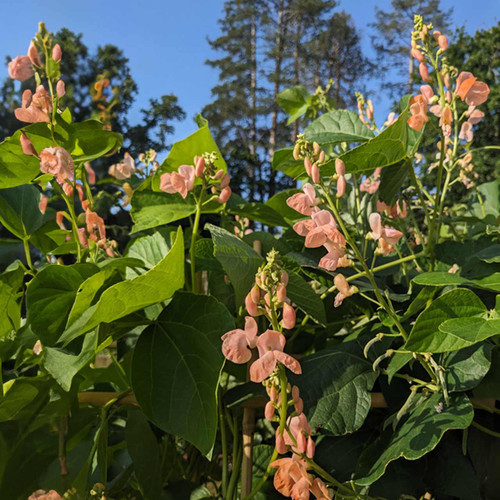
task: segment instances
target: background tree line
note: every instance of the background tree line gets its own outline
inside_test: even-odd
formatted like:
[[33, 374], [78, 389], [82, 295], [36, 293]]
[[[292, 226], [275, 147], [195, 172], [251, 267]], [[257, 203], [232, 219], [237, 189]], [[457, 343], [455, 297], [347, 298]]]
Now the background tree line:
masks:
[[[491, 90], [486, 116], [475, 134], [475, 147], [500, 143], [500, 119], [497, 112], [500, 103], [499, 70], [500, 24], [469, 36], [463, 28], [452, 34], [451, 9], [443, 9], [439, 0], [392, 0], [390, 9], [386, 11], [375, 8], [372, 29], [372, 44], [377, 56], [371, 61], [364, 52], [354, 19], [333, 0], [226, 0], [219, 24], [221, 35], [208, 41], [216, 57], [206, 62], [218, 73], [218, 81], [212, 90], [212, 101], [202, 110], [229, 165], [235, 190], [251, 200], [265, 200], [281, 189], [294, 186], [294, 182], [272, 169], [272, 158], [275, 150], [292, 144], [309, 119], [302, 118], [289, 125], [277, 101], [278, 93], [298, 84], [306, 86], [311, 93], [321, 85], [334, 107], [356, 109], [355, 91], [366, 91], [368, 81], [374, 82], [395, 98], [418, 91], [418, 74], [408, 51], [414, 13], [419, 13], [448, 35], [451, 42], [448, 57], [451, 64], [474, 74], [489, 85]], [[115, 45], [100, 46], [92, 53], [84, 43], [83, 36], [64, 28], [54, 35], [64, 54], [61, 68], [67, 91], [66, 99], [78, 120], [94, 117], [106, 118], [111, 128], [124, 135], [124, 148], [134, 156], [151, 148], [160, 152], [167, 151], [175, 122], [186, 117], [176, 96], [170, 93], [151, 99], [147, 108], [142, 110], [142, 122], [131, 125], [127, 116], [139, 91], [125, 54]], [[15, 92], [13, 80], [6, 78], [0, 88], [0, 137], [11, 136], [17, 125], [12, 110], [20, 105], [21, 93]], [[500, 169], [493, 151], [481, 151], [475, 161], [480, 182], [491, 180]], [[100, 89], [96, 82], [107, 81], [110, 85]], [[432, 187], [434, 175], [430, 173], [426, 182]], [[33, 82], [27, 81], [23, 85], [33, 87]]]

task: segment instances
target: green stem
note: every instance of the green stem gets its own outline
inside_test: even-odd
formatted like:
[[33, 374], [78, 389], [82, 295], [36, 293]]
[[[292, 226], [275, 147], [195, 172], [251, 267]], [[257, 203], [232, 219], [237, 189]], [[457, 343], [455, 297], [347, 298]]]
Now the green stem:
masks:
[[31, 257], [29, 243], [27, 238], [24, 238], [23, 241], [23, 245], [26, 257], [28, 268], [31, 270], [33, 270], [32, 262]]
[[201, 192], [200, 197], [197, 201], [195, 219], [192, 228], [192, 232], [190, 248], [190, 255], [191, 277], [191, 288], [193, 293], [198, 293], [196, 280], [195, 261], [195, 244], [200, 222], [202, 202], [204, 190], [204, 185]]
[[489, 429], [474, 421], [473, 420], [472, 425], [481, 431], [487, 434], [497, 438], [500, 438], [500, 433], [498, 432], [493, 431]]
[[219, 405], [219, 419], [221, 436], [222, 456], [223, 463], [222, 468], [222, 494], [223, 498], [226, 498], [227, 488], [228, 458], [226, 428], [225, 424], [224, 413], [222, 402], [222, 396], [219, 390], [219, 395], [218, 399]]

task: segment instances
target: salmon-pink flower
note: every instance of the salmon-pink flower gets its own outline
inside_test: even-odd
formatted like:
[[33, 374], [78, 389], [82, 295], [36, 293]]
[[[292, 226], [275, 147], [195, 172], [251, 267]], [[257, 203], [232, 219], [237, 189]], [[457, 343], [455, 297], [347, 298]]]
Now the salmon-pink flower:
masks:
[[42, 66], [38, 51], [33, 41], [31, 41], [30, 44], [28, 51], [28, 56], [32, 64], [33, 65], [39, 68], [43, 67]]
[[324, 483], [320, 478], [315, 478], [312, 483], [312, 485], [310, 489], [311, 493], [315, 496], [317, 500], [331, 500], [332, 496], [327, 487]]
[[410, 103], [410, 112], [412, 116], [408, 120], [408, 124], [413, 130], [420, 131], [428, 120], [427, 113], [427, 103], [426, 99], [423, 95], [419, 94], [411, 98]]
[[393, 124], [396, 120], [396, 113], [394, 112], [390, 112], [385, 122], [384, 123], [384, 127], [387, 127]]
[[21, 134], [20, 141], [22, 149], [24, 154], [33, 156], [38, 157], [38, 154], [31, 141], [26, 134], [24, 130], [21, 130]]
[[383, 202], [378, 199], [376, 207], [378, 212], [385, 212], [392, 218], [398, 218], [400, 217], [405, 218], [407, 215], [407, 206], [405, 200], [400, 201], [395, 203], [394, 205], [390, 206]]
[[195, 176], [195, 167], [191, 165], [181, 165], [176, 172], [166, 173], [161, 176], [160, 188], [161, 190], [171, 194], [178, 193], [184, 198], [186, 198], [188, 192], [192, 190], [194, 186]]
[[223, 189], [229, 186], [230, 181], [230, 177], [228, 173], [226, 171], [222, 177], [220, 181], [220, 188]]
[[84, 248], [88, 248], [88, 241], [86, 232], [85, 228], [78, 228], [78, 236], [80, 243]]
[[260, 383], [271, 375], [276, 367], [277, 362], [281, 363], [296, 374], [301, 374], [302, 371], [299, 362], [291, 356], [283, 352], [286, 341], [284, 335], [279, 332], [272, 330], [266, 330], [263, 334], [259, 336], [256, 343], [260, 357], [250, 366], [250, 378], [253, 382]]
[[63, 496], [62, 498], [55, 490], [51, 490], [47, 492], [46, 490], [41, 490], [41, 489], [32, 493], [28, 499], [29, 500], [63, 500]]
[[348, 282], [345, 277], [341, 274], [337, 274], [334, 279], [334, 284], [338, 291], [335, 297], [334, 302], [334, 307], [336, 308], [340, 306], [345, 298], [349, 297], [358, 292], [358, 288], [354, 286], [350, 286]]
[[311, 434], [311, 428], [304, 413], [300, 413], [299, 415], [291, 417], [287, 421], [289, 433], [287, 431], [284, 436], [286, 444], [296, 453], [305, 453], [307, 446], [307, 438], [309, 438]]
[[366, 192], [370, 194], [374, 194], [378, 189], [380, 184], [380, 179], [379, 181], [381, 170], [380, 166], [375, 170], [372, 176], [368, 177], [361, 183], [360, 187], [360, 191]]
[[479, 123], [484, 117], [485, 115], [482, 111], [475, 109], [475, 106], [470, 106], [467, 112], [468, 120], [469, 121], [471, 125], [475, 125]]
[[449, 105], [446, 105], [442, 111], [441, 114], [439, 124], [442, 128], [443, 132], [446, 137], [449, 137], [451, 133], [451, 125], [453, 118], [451, 109]]
[[27, 56], [18, 56], [9, 62], [8, 66], [9, 76], [13, 79], [18, 80], [22, 82], [27, 80], [33, 76], [34, 72], [32, 64], [30, 58]]
[[56, 222], [58, 226], [59, 226], [61, 230], [66, 230], [66, 228], [63, 221], [64, 221], [64, 212], [62, 211], [58, 211], [56, 214]]
[[134, 160], [129, 153], [125, 153], [123, 160], [121, 163], [110, 166], [108, 172], [109, 174], [119, 180], [123, 180], [130, 177], [135, 173], [136, 169]]
[[439, 35], [438, 40], [437, 39], [439, 47], [442, 51], [446, 51], [448, 48], [448, 41], [446, 36], [444, 35]]
[[283, 312], [282, 316], [283, 328], [288, 329], [292, 329], [295, 327], [296, 319], [296, 315], [295, 310], [292, 306], [285, 302], [283, 305]]
[[403, 234], [398, 230], [394, 228], [390, 227], [383, 227], [380, 214], [376, 213], [372, 213], [369, 217], [369, 222], [371, 230], [372, 230], [371, 235], [374, 240], [379, 240], [379, 244], [383, 254], [387, 254], [393, 251], [393, 245], [397, 243]]
[[294, 500], [310, 500], [310, 490], [311, 482], [310, 477], [306, 476], [301, 478], [293, 485], [291, 493], [291, 498]]
[[49, 148], [46, 148], [40, 152], [40, 169], [43, 173], [47, 173], [55, 176], [57, 182], [61, 185], [63, 185], [67, 179], [72, 181], [74, 178], [74, 164], [71, 156], [63, 147], [53, 147]]
[[93, 185], [94, 184], [96, 183], [96, 174], [89, 161], [85, 163], [84, 167], [87, 174], [89, 184]]
[[226, 203], [229, 199], [232, 193], [231, 187], [227, 186], [223, 188], [218, 198], [218, 201], [221, 205], [222, 204]]
[[52, 100], [49, 94], [42, 85], [37, 87], [35, 94], [33, 94], [28, 88], [23, 92], [22, 99], [22, 106], [14, 111], [16, 118], [21, 121], [29, 123], [45, 122], [49, 122], [53, 107], [52, 104]]
[[469, 72], [461, 72], [457, 78], [455, 94], [468, 104], [470, 106], [476, 106], [482, 104], [487, 100], [489, 92], [489, 87], [486, 83], [479, 81]]
[[421, 62], [419, 65], [419, 72], [421, 77], [425, 82], [429, 83], [431, 80], [427, 66], [424, 62]]
[[338, 198], [342, 197], [345, 193], [346, 188], [345, 171], [345, 165], [343, 161], [338, 157], [335, 161], [335, 169], [338, 176], [337, 185], [337, 196]]
[[286, 200], [287, 205], [291, 208], [304, 215], [310, 215], [318, 209], [316, 207], [319, 202], [316, 197], [316, 192], [314, 187], [311, 184], [307, 183], [303, 187], [303, 193], [296, 193]]
[[[96, 212], [94, 212], [87, 208], [85, 213], [86, 219], [87, 232], [94, 241], [106, 239], [106, 233], [104, 221]], [[96, 230], [98, 234], [98, 238], [95, 232]]]
[[461, 129], [459, 135], [459, 139], [465, 140], [467, 142], [471, 142], [473, 139], [474, 134], [473, 133], [472, 128], [472, 124], [468, 121], [467, 121], [462, 124]]
[[277, 491], [286, 497], [290, 497], [292, 494], [292, 490], [295, 484], [302, 478], [307, 476], [307, 463], [297, 455], [293, 455], [293, 457], [289, 457], [276, 460], [269, 465], [277, 470], [274, 476], [274, 486]]
[[421, 86], [420, 87], [421, 95], [422, 95], [427, 104], [429, 104], [434, 96], [433, 88], [429, 85], [423, 85]]
[[240, 365], [247, 362], [251, 359], [251, 349], [256, 348], [258, 327], [254, 318], [247, 316], [245, 320], [245, 325], [244, 329], [238, 329], [232, 330], [224, 334], [221, 338], [223, 340], [222, 349], [223, 355], [229, 360]]

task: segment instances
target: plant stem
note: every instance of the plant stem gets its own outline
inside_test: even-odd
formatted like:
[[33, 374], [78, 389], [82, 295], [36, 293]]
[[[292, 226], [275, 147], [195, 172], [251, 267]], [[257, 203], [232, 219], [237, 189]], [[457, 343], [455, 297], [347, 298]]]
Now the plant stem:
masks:
[[219, 418], [221, 438], [222, 454], [223, 465], [222, 466], [222, 494], [223, 498], [226, 498], [227, 488], [228, 458], [227, 443], [226, 429], [223, 409], [222, 402], [222, 398], [221, 391], [219, 391], [218, 402], [219, 400]]
[[200, 197], [197, 201], [195, 219], [192, 228], [192, 232], [190, 248], [190, 255], [191, 277], [191, 288], [193, 293], [198, 293], [196, 278], [195, 263], [195, 244], [198, 231], [201, 214], [202, 202], [203, 201], [204, 185], [201, 192]]
[[26, 257], [28, 268], [31, 270], [33, 270], [32, 262], [31, 257], [29, 244], [28, 239], [24, 238], [23, 239], [23, 245]]
[[474, 421], [472, 421], [472, 425], [481, 431], [487, 434], [497, 438], [500, 438], [500, 433], [498, 432], [493, 431], [489, 429]]

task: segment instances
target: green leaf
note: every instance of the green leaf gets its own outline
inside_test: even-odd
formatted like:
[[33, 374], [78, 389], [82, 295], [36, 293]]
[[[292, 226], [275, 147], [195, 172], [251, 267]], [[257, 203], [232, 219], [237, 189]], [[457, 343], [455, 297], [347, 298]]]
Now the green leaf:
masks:
[[396, 350], [391, 357], [388, 364], [387, 368], [388, 382], [390, 383], [395, 374], [408, 363], [413, 359], [413, 355], [405, 352], [401, 353]]
[[446, 358], [443, 364], [446, 384], [449, 392], [461, 392], [470, 390], [477, 386], [485, 376], [490, 368], [491, 364], [491, 353], [494, 345], [486, 343], [482, 343], [453, 352]]
[[298, 377], [293, 377], [293, 383], [299, 386], [307, 417], [312, 427], [319, 426], [323, 429], [337, 435], [353, 432], [362, 425], [370, 410], [371, 400], [370, 392], [379, 374], [373, 371], [371, 363], [364, 358], [360, 347], [356, 341], [341, 343], [334, 348], [325, 350], [307, 357], [301, 360], [302, 375]]
[[414, 404], [409, 413], [394, 431], [389, 425], [379, 438], [372, 444], [365, 449], [360, 458], [354, 481], [360, 485], [370, 485], [384, 474], [386, 468], [389, 463], [401, 457], [411, 460], [416, 460], [435, 448], [445, 432], [452, 429], [465, 429], [471, 424], [474, 414], [474, 410], [467, 396], [461, 394], [451, 395], [449, 406], [445, 406], [441, 412], [436, 409], [444, 404], [442, 394], [436, 393], [429, 397], [420, 394], [415, 397]]
[[44, 221], [44, 217], [39, 209], [40, 192], [35, 186], [29, 185], [24, 185], [0, 190], [0, 222], [12, 233], [20, 239], [24, 239], [39, 229], [42, 225]]
[[71, 123], [68, 128], [74, 142], [74, 147], [70, 152], [73, 158], [77, 162], [90, 161], [117, 151], [121, 147], [123, 140], [121, 134], [103, 129], [103, 124], [96, 120], [85, 120], [87, 121]]
[[500, 319], [487, 319], [479, 317], [462, 317], [460, 318], [450, 319], [442, 323], [439, 327], [439, 331], [447, 336], [443, 348], [447, 351], [462, 349], [470, 346], [495, 335], [500, 334]]
[[239, 217], [247, 217], [251, 220], [260, 222], [267, 225], [275, 227], [278, 226], [285, 226], [287, 224], [283, 217], [273, 209], [266, 204], [257, 202], [246, 203], [241, 198], [241, 202], [237, 200], [238, 196], [233, 194], [230, 199], [226, 207], [228, 213], [241, 216]]
[[151, 235], [142, 236], [133, 240], [129, 246], [127, 252], [128, 257], [139, 259], [143, 261], [147, 269], [151, 269], [160, 262], [169, 251], [169, 247], [163, 235], [159, 232], [156, 232]]
[[306, 87], [301, 85], [298, 85], [284, 90], [277, 95], [277, 102], [284, 112], [290, 116], [287, 122], [288, 126], [290, 124], [306, 113], [312, 102], [312, 97]]
[[438, 286], [465, 285], [477, 288], [500, 292], [500, 273], [496, 272], [484, 278], [478, 279], [470, 279], [464, 278], [457, 274], [437, 271], [423, 273], [413, 278], [413, 282], [420, 285], [433, 286]]
[[70, 266], [49, 265], [39, 272], [29, 284], [27, 291], [27, 320], [33, 332], [42, 341], [43, 345], [50, 346], [57, 342], [64, 329], [66, 322], [80, 286], [83, 281], [98, 271], [97, 265], [89, 264], [74, 264]]
[[487, 310], [481, 300], [471, 291], [467, 289], [454, 289], [442, 295], [431, 303], [429, 307], [419, 315], [410, 333], [408, 341], [406, 342], [405, 349], [420, 352], [432, 352], [436, 353], [454, 350], [470, 345], [470, 343], [465, 343], [454, 335], [443, 332], [439, 329], [440, 325], [447, 320], [454, 318], [467, 318], [484, 314]]
[[224, 361], [221, 351], [221, 335], [234, 328], [233, 318], [224, 306], [212, 297], [178, 292], [157, 321], [142, 333], [135, 348], [132, 364], [132, 384], [139, 403], [144, 412], [155, 424], [166, 432], [180, 436], [193, 444], [204, 454], [209, 453], [213, 446], [217, 430], [217, 403], [216, 394], [220, 372]]
[[406, 158], [407, 154], [408, 132], [407, 120], [410, 113], [406, 111], [402, 113], [395, 122], [375, 137], [367, 142], [345, 153], [341, 157], [345, 164], [347, 173], [355, 173], [373, 170], [378, 167], [384, 167], [395, 164]]
[[72, 381], [75, 375], [89, 363], [94, 358], [98, 351], [97, 346], [98, 335], [96, 329], [86, 335], [80, 353], [76, 355], [63, 351], [62, 349], [44, 346], [42, 351], [43, 355], [43, 366], [47, 371], [65, 391], [69, 391], [71, 387]]
[[275, 170], [280, 171], [293, 178], [294, 179], [306, 178], [307, 176], [304, 168], [304, 164], [302, 160], [295, 160], [293, 156], [293, 148], [284, 148], [276, 151], [273, 156], [272, 165], [272, 169]]
[[270, 207], [284, 218], [288, 224], [292, 225], [297, 221], [304, 218], [304, 216], [298, 212], [291, 208], [286, 204], [286, 200], [295, 194], [302, 191], [295, 189], [289, 189], [276, 194], [268, 200], [265, 204]]
[[289, 280], [287, 287], [287, 295], [289, 299], [299, 307], [304, 313], [309, 315], [313, 320], [326, 327], [326, 316], [324, 304], [320, 297], [302, 277], [293, 272], [288, 272]]
[[381, 171], [381, 183], [379, 189], [379, 199], [391, 206], [393, 205], [408, 175], [408, 165], [406, 163], [413, 160], [405, 160], [399, 163], [389, 166]]
[[6, 422], [18, 419], [25, 415], [24, 414], [23, 409], [33, 402], [40, 392], [36, 385], [31, 383], [29, 379], [21, 378], [11, 379], [3, 385], [3, 396], [0, 400], [0, 422]]
[[347, 110], [334, 110], [322, 115], [311, 123], [305, 130], [304, 133], [307, 140], [317, 142], [321, 144], [334, 144], [342, 142], [365, 142], [374, 138], [373, 132], [360, 119], [357, 113]]
[[178, 194], [171, 194], [160, 192], [146, 191], [136, 191], [132, 197], [130, 214], [134, 223], [132, 233], [160, 226], [185, 218], [196, 212], [196, 205], [191, 195], [184, 199]]
[[129, 410], [128, 415], [126, 429], [126, 438], [128, 451], [133, 463], [134, 472], [145, 500], [155, 500], [161, 498], [162, 480], [161, 475], [160, 450], [155, 435], [148, 422], [140, 410]]
[[182, 230], [179, 226], [175, 241], [170, 250], [157, 265], [145, 273], [133, 279], [118, 283], [106, 289], [100, 297], [98, 302], [91, 307], [72, 324], [68, 326], [60, 340], [67, 343], [75, 337], [88, 331], [102, 323], [109, 323], [148, 306], [162, 302], [172, 297], [174, 293], [184, 285], [184, 244]]
[[475, 257], [488, 263], [500, 263], [500, 244], [495, 244], [484, 249], [476, 254]]
[[208, 125], [201, 127], [195, 132], [184, 139], [173, 144], [168, 156], [161, 165], [158, 174], [177, 170], [180, 165], [193, 165], [194, 157], [201, 156], [205, 153], [217, 152], [218, 159], [215, 162], [216, 170], [220, 169], [227, 170], [227, 166], [217, 145], [211, 134]]
[[259, 267], [263, 263], [263, 258], [259, 255], [248, 245], [241, 240], [224, 229], [207, 223], [205, 227], [210, 231], [214, 244], [215, 252], [215, 256], [220, 262], [234, 289], [236, 305], [241, 305], [255, 280], [255, 275]]
[[500, 348], [496, 346], [492, 351], [491, 356], [491, 365], [489, 370], [484, 378], [478, 386], [474, 390], [474, 396], [484, 398], [492, 398], [500, 400]]

